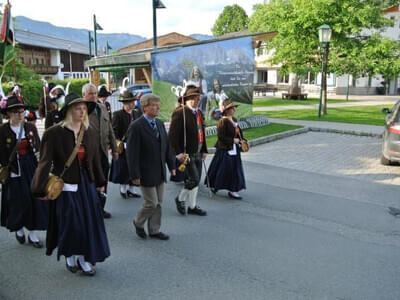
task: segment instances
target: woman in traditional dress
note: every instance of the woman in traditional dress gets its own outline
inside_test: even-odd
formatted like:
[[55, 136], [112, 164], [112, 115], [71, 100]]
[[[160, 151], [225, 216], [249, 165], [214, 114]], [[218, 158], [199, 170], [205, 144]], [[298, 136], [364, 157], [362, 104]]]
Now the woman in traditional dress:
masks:
[[[44, 132], [40, 151], [41, 155], [38, 167], [33, 178], [31, 188], [34, 195], [46, 200], [46, 184], [50, 172], [55, 175], [61, 176], [64, 182], [64, 187], [62, 192], [56, 200], [50, 202], [50, 211], [49, 226], [46, 239], [47, 255], [51, 255], [54, 249], [58, 248], [57, 259], [62, 255], [66, 257], [66, 268], [74, 274], [80, 269], [84, 275], [93, 276], [96, 272], [93, 266], [98, 262], [104, 261], [110, 254], [109, 246], [104, 224], [102, 209], [96, 189], [101, 192], [104, 188], [105, 180], [101, 166], [99, 155], [99, 146], [94, 133], [89, 127], [88, 114], [95, 108], [95, 103], [86, 101], [74, 94], [68, 94], [65, 100], [65, 105], [60, 111], [63, 121], [51, 127]], [[76, 145], [79, 149], [70, 166], [65, 170], [65, 165]]]
[[39, 150], [40, 141], [37, 129], [34, 124], [25, 121], [25, 111], [27, 106], [22, 97], [14, 95], [12, 95], [1, 100], [0, 105], [2, 112], [8, 116], [9, 121], [0, 126], [0, 166], [9, 168], [9, 176], [4, 182], [2, 187], [1, 208], [1, 225], [14, 232], [17, 240], [20, 244], [24, 244], [26, 240], [24, 231], [24, 227], [29, 231], [28, 238], [28, 243], [37, 248], [41, 248], [43, 244], [35, 234], [35, 230], [46, 230], [48, 221], [48, 204], [45, 202], [33, 197], [30, 190], [31, 181], [37, 166], [37, 161], [36, 156]]
[[[243, 198], [237, 193], [241, 190], [246, 188], [244, 175], [240, 153], [240, 144], [243, 137], [242, 131], [238, 125], [237, 121], [234, 117], [237, 105], [233, 104], [229, 99], [224, 102], [223, 116], [217, 124], [217, 129], [218, 139], [215, 147], [217, 149], [209, 168], [208, 173], [209, 186], [215, 194], [219, 190], [228, 190], [228, 197], [235, 199], [239, 199]], [[206, 177], [206, 184], [208, 184]]]
[[140, 115], [138, 111], [134, 109], [136, 97], [130, 91], [126, 91], [121, 94], [119, 101], [123, 103], [123, 109], [114, 112], [112, 119], [112, 125], [116, 139], [118, 139], [123, 147], [122, 151], [117, 160], [112, 161], [110, 176], [110, 181], [114, 183], [120, 184], [120, 193], [123, 198], [133, 197], [134, 198], [139, 198], [140, 196], [136, 191], [135, 187], [131, 184], [126, 157], [126, 142], [127, 138], [126, 135], [128, 128], [132, 121], [136, 120]]

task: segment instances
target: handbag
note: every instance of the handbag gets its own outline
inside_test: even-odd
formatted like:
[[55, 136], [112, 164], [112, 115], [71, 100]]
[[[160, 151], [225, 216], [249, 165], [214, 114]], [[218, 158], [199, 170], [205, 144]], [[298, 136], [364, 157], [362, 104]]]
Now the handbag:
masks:
[[45, 188], [45, 193], [48, 200], [54, 200], [58, 198], [62, 192], [62, 191], [64, 187], [64, 182], [62, 178], [67, 169], [68, 169], [74, 160], [77, 154], [83, 138], [84, 133], [84, 129], [82, 125], [77, 141], [77, 142], [71, 154], [68, 159], [60, 176], [55, 175], [51, 173], [49, 175]]
[[240, 133], [240, 130], [239, 133], [239, 138], [240, 140], [239, 145], [241, 149], [242, 152], [248, 152], [250, 148], [250, 146], [247, 140], [242, 137]]
[[17, 142], [9, 158], [9, 161], [7, 165], [0, 168], [0, 183], [4, 183], [3, 184], [6, 182], [10, 175], [10, 166], [12, 162], [14, 156], [17, 150], [21, 140], [22, 135], [23, 123], [22, 125], [21, 123], [20, 128], [18, 135]]

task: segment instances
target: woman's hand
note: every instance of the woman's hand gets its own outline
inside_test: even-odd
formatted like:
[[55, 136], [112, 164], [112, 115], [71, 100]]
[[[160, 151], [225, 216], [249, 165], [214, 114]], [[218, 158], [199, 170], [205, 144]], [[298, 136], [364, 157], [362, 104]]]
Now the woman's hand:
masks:
[[103, 186], [101, 187], [97, 187], [97, 191], [101, 193], [103, 193], [105, 191], [105, 187]]

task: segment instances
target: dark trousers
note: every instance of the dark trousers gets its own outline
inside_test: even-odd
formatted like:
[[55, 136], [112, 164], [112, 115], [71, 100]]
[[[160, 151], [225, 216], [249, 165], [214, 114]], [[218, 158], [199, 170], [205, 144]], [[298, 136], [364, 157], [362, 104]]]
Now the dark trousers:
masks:
[[[106, 182], [104, 188], [104, 193], [107, 193], [107, 189], [109, 172], [110, 167], [108, 158], [100, 149], [101, 152], [100, 156], [101, 164], [104, 176], [106, 178]], [[99, 197], [103, 208], [104, 209], [106, 201], [106, 197]]]
[[189, 162], [185, 169], [184, 188], [190, 190], [198, 186], [201, 178], [202, 168], [202, 153], [195, 153], [189, 155]]

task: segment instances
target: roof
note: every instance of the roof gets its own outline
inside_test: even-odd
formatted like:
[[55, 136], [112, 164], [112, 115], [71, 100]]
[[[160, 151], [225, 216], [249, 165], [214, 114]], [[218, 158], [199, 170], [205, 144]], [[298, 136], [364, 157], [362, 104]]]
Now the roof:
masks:
[[397, 4], [398, 5], [394, 5], [387, 8], [382, 11], [385, 13], [398, 12], [399, 10], [399, 5]]
[[24, 30], [20, 30], [16, 29], [15, 32], [16, 41], [20, 44], [45, 48], [61, 50], [69, 51], [73, 53], [85, 54], [89, 54], [88, 46], [83, 44], [72, 41], [57, 38], [39, 34], [31, 32]]
[[[160, 47], [179, 44], [190, 43], [197, 42], [198, 40], [194, 38], [180, 34], [176, 32], [173, 32], [168, 34], [160, 36], [157, 37], [157, 46]], [[134, 51], [138, 50], [147, 49], [153, 48], [153, 38], [147, 40], [121, 48], [118, 52], [121, 53], [125, 53]]]
[[229, 40], [244, 37], [251, 37], [252, 41], [253, 47], [258, 47], [261, 41], [275, 37], [279, 33], [275, 31], [276, 32], [270, 32], [258, 33], [228, 37], [220, 37], [216, 39], [200, 41], [189, 43], [166, 46], [159, 48], [144, 49], [126, 53], [122, 53], [114, 55], [109, 55], [96, 57], [89, 60], [85, 61], [85, 67], [106, 72], [119, 69], [134, 68], [140, 68], [150, 66], [150, 63], [152, 54], [158, 53], [166, 51], [171, 51], [187, 47], [217, 42], [224, 40]]

